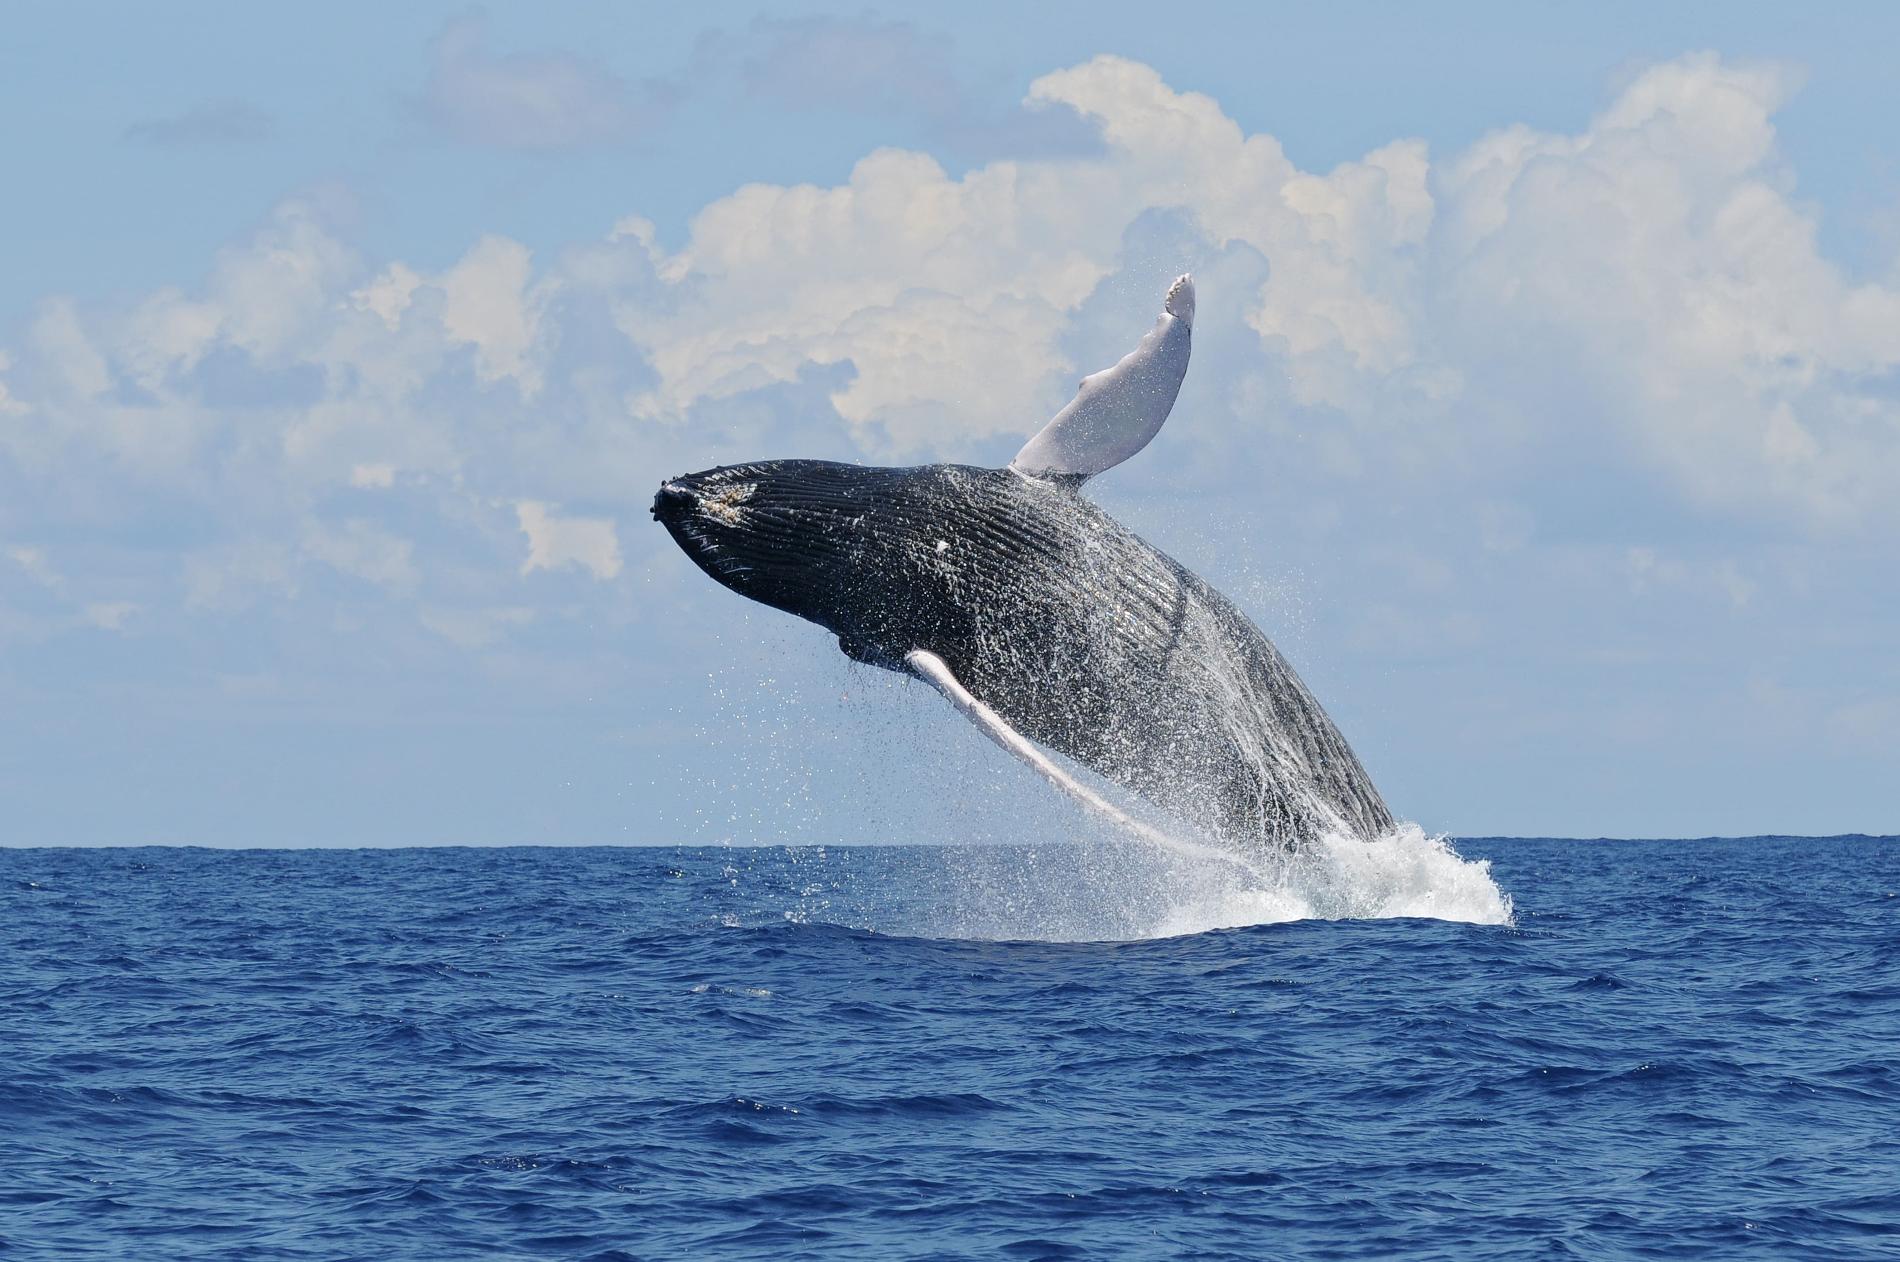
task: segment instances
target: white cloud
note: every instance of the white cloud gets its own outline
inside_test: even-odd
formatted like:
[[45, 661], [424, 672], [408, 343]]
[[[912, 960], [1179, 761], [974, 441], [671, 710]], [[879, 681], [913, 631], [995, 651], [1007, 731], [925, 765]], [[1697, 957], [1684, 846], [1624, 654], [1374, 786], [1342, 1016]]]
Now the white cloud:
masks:
[[486, 236], [440, 279], [445, 302], [441, 322], [450, 337], [475, 347], [479, 377], [487, 383], [511, 376], [527, 396], [539, 389], [542, 379], [530, 356], [539, 329], [535, 298], [528, 293], [532, 265], [526, 248], [506, 238]]
[[[1817, 252], [1812, 215], [1789, 199], [1769, 117], [1789, 91], [1783, 73], [1697, 56], [1651, 68], [1576, 136], [1507, 128], [1434, 165], [1418, 142], [1398, 141], [1324, 174], [1299, 171], [1272, 136], [1247, 134], [1210, 96], [1173, 90], [1151, 67], [1108, 56], [1036, 80], [1028, 99], [1073, 110], [1099, 126], [1104, 148], [1090, 157], [992, 162], [954, 178], [926, 154], [880, 150], [836, 187], [751, 185], [702, 209], [678, 252], [659, 251], [651, 224], [635, 217], [539, 273], [524, 245], [491, 235], [434, 278], [394, 260], [373, 272], [302, 203], [287, 204], [252, 240], [222, 253], [202, 294], [158, 291], [118, 319], [97, 321], [63, 299], [46, 302], [30, 336], [32, 392], [0, 395], [9, 414], [39, 406], [45, 425], [0, 440], [96, 443], [149, 477], [179, 477], [230, 421], [189, 380], [219, 347], [244, 352], [260, 371], [318, 370], [328, 393], [282, 417], [286, 461], [313, 478], [347, 479], [358, 465], [387, 463], [457, 475], [510, 438], [420, 402], [454, 373], [457, 346], [471, 349], [476, 381], [540, 398], [565, 320], [605, 314], [569, 297], [597, 293], [644, 361], [631, 432], [615, 437], [618, 367], [599, 349], [572, 379], [586, 395], [584, 445], [652, 445], [653, 427], [826, 368], [838, 376], [828, 401], [870, 456], [958, 455], [994, 435], [1027, 433], [1140, 330], [1090, 327], [1077, 353], [1083, 305], [1131, 264], [1128, 235], [1155, 213], [1178, 215], [1203, 242], [1184, 251], [1241, 251], [1266, 262], [1247, 292], [1220, 294], [1221, 254], [1205, 290], [1243, 316], [1259, 339], [1249, 361], [1230, 360], [1230, 403], [1253, 415], [1322, 408], [1323, 466], [1351, 474], [1392, 448], [1414, 461], [1469, 470], [1497, 457], [1521, 462], [1554, 436], [1592, 443], [1671, 479], [1696, 503], [1848, 523], [1882, 511], [1900, 485], [1900, 410], [1878, 381], [1900, 365], [1900, 289], [1849, 281]], [[120, 376], [157, 397], [160, 408], [105, 402]], [[1155, 260], [1157, 282], [1181, 260]]]
[[76, 304], [67, 298], [57, 297], [45, 301], [29, 335], [39, 363], [47, 369], [51, 384], [62, 392], [83, 401], [95, 398], [110, 388], [111, 380], [107, 360], [82, 326]]
[[506, 238], [484, 237], [441, 275], [428, 277], [396, 261], [372, 276], [358, 255], [329, 229], [321, 207], [301, 200], [281, 206], [249, 239], [221, 250], [201, 291], [162, 288], [120, 309], [83, 309], [64, 297], [44, 301], [28, 335], [19, 395], [0, 387], [0, 415], [27, 419], [0, 430], [0, 454], [45, 471], [65, 459], [69, 476], [98, 477], [105, 471], [88, 457], [102, 454], [135, 483], [181, 489], [230, 504], [262, 496], [294, 509], [300, 490], [349, 479], [357, 466], [385, 465], [455, 475], [470, 459], [474, 412], [467, 399], [438, 404], [467, 390], [458, 381], [512, 385], [523, 396], [541, 389], [551, 342], [543, 315], [549, 283], [534, 280], [528, 251]]
[[394, 536], [365, 519], [353, 518], [336, 527], [313, 522], [306, 527], [303, 539], [304, 551], [334, 569], [397, 593], [405, 593], [414, 587], [418, 577], [413, 561], [414, 546], [411, 541]]
[[[1066, 363], [1060, 344], [1083, 300], [1120, 265], [1125, 235], [1141, 215], [1167, 209], [1187, 216], [1214, 246], [1257, 250], [1272, 269], [1249, 314], [1265, 363], [1289, 384], [1286, 403], [1339, 410], [1375, 452], [1400, 421], [1466, 468], [1492, 443], [1534, 443], [1539, 431], [1595, 423], [1640, 466], [1659, 467], [1698, 503], [1848, 522], [1880, 508], [1900, 486], [1900, 412], [1876, 379], [1900, 365], [1900, 289], [1848, 282], [1816, 250], [1812, 217], [1788, 197], [1769, 118], [1789, 91], [1784, 73], [1696, 55], [1645, 72], [1581, 135], [1506, 129], [1434, 167], [1420, 143], [1399, 141], [1322, 175], [1297, 170], [1271, 136], [1245, 134], [1209, 96], [1174, 91], [1148, 66], [1108, 56], [1037, 80], [1030, 99], [1067, 106], [1099, 123], [1108, 151], [1096, 159], [988, 164], [956, 180], [919, 153], [874, 153], [839, 188], [749, 186], [701, 211], [685, 249], [658, 262], [674, 301], [627, 308], [621, 322], [659, 377], [635, 402], [643, 416], [664, 417], [798, 376], [812, 365], [849, 365], [855, 375], [831, 400], [873, 454], [952, 449], [971, 438], [1031, 428], [1075, 371], [1101, 365]], [[1577, 398], [1566, 377], [1589, 382], [1590, 396]]]
[[127, 621], [141, 609], [137, 603], [123, 601], [87, 603], [83, 609], [83, 616], [86, 623], [94, 628], [116, 632], [124, 632]]
[[43, 549], [36, 546], [17, 544], [7, 546], [5, 554], [30, 577], [42, 586], [54, 590], [63, 588], [65, 580], [61, 574], [54, 568]]
[[554, 150], [614, 142], [636, 134], [658, 103], [658, 92], [650, 88], [639, 94], [597, 61], [563, 53], [491, 55], [486, 48], [486, 22], [478, 16], [453, 20], [436, 41], [434, 62], [424, 93], [424, 108], [439, 127], [462, 141], [525, 150]]
[[[1891, 522], [1900, 499], [1900, 286], [1850, 279], [1818, 252], [1813, 210], [1792, 199], [1771, 118], [1791, 87], [1782, 72], [1697, 56], [1651, 68], [1576, 135], [1509, 127], [1441, 159], [1402, 139], [1324, 173], [1299, 170], [1271, 135], [1249, 134], [1208, 95], [1178, 91], [1141, 63], [1105, 56], [1037, 79], [1027, 98], [1090, 119], [1102, 144], [1083, 156], [987, 162], [954, 177], [931, 155], [887, 149], [866, 155], [837, 187], [749, 185], [700, 209], [679, 249], [663, 250], [651, 221], [628, 214], [599, 241], [538, 259], [517, 241], [485, 235], [444, 270], [360, 256], [312, 200], [291, 201], [214, 259], [202, 284], [99, 305], [49, 297], [0, 371], [0, 457], [17, 510], [102, 522], [143, 495], [173, 497], [227, 533], [182, 561], [188, 605], [226, 610], [296, 589], [303, 558], [444, 608], [470, 605], [466, 566], [497, 575], [573, 566], [609, 579], [623, 568], [613, 519], [558, 516], [553, 502], [599, 501], [768, 433], [777, 441], [850, 438], [869, 459], [964, 458], [1035, 429], [1089, 372], [1127, 350], [1175, 270], [1205, 265], [1195, 373], [1170, 448], [1229, 471], [1228, 448], [1259, 433], [1302, 448], [1314, 476], [1367, 478], [1374, 494], [1461, 478], [1475, 506], [1464, 530], [1497, 557], [1532, 550], [1565, 527], [1538, 501], [1543, 488], [1567, 486], [1580, 456], [1605, 487], [1642, 485], [1688, 513], [1717, 509], [1852, 531]], [[400, 536], [364, 517], [329, 520], [334, 489], [392, 487], [398, 468], [417, 489]], [[1700, 587], [1746, 604], [1760, 579], [1752, 561], [1726, 576], [1697, 561]], [[485, 508], [513, 503], [529, 556]], [[1667, 554], [1617, 580], [1660, 586]]]
[[358, 308], [375, 313], [391, 331], [398, 327], [403, 312], [407, 310], [422, 279], [417, 273], [398, 261], [391, 264], [376, 280], [351, 294], [351, 300]]
[[1646, 545], [1630, 546], [1625, 551], [1625, 560], [1631, 593], [1640, 595], [1653, 587], [1680, 584], [1686, 577], [1687, 572], [1682, 563], [1664, 556], [1654, 547]]
[[1758, 584], [1744, 573], [1738, 563], [1732, 559], [1725, 559], [1717, 564], [1714, 574], [1715, 582], [1727, 596], [1734, 607], [1740, 609], [1750, 604], [1758, 590]]
[[795, 379], [811, 364], [851, 364], [856, 376], [831, 401], [875, 449], [880, 427], [897, 450], [914, 450], [1024, 426], [1024, 408], [1057, 406], [1056, 375], [1073, 376], [1056, 343], [1069, 315], [1112, 268], [1114, 231], [1091, 242], [1085, 224], [1063, 222], [1074, 203], [1053, 171], [1033, 175], [1003, 162], [953, 180], [928, 156], [887, 150], [864, 159], [841, 188], [750, 186], [700, 212], [685, 250], [661, 262], [675, 297], [665, 308], [628, 308], [621, 326], [649, 357], [659, 380], [635, 405], [646, 416], [678, 415], [696, 403]]
[[11, 395], [3, 376], [11, 366], [11, 360], [6, 352], [0, 350], [0, 416], [21, 415], [27, 411], [27, 406], [22, 402]]
[[[1598, 416], [1643, 462], [1660, 468], [1700, 502], [1737, 508], [1775, 503], [1820, 520], [1852, 519], [1890, 500], [1900, 473], [1900, 408], [1868, 380], [1900, 366], [1900, 289], [1850, 282], [1816, 250], [1813, 215], [1790, 200], [1770, 118], [1791, 90], [1786, 75], [1772, 67], [1737, 67], [1705, 54], [1651, 68], [1578, 137], [1515, 129], [1488, 137], [1440, 173], [1441, 198], [1450, 212], [1435, 244], [1447, 308], [1445, 354], [1472, 355], [1485, 340], [1536, 360], [1560, 354], [1593, 389]], [[1513, 405], [1528, 408], [1534, 377], [1509, 390]]]
[[[1401, 142], [1323, 177], [1299, 173], [1270, 136], [1246, 136], [1210, 97], [1173, 91], [1146, 65], [1105, 56], [1034, 82], [1030, 101], [1074, 110], [1099, 124], [1107, 149], [1096, 158], [992, 163], [955, 180], [926, 155], [886, 150], [865, 158], [840, 188], [750, 186], [700, 212], [685, 249], [660, 263], [679, 300], [665, 309], [640, 308], [622, 321], [661, 378], [637, 405], [656, 417], [796, 376], [809, 364], [850, 364], [857, 375], [831, 401], [870, 447], [909, 453], [996, 433], [1027, 431], [1060, 402], [1076, 373], [1102, 367], [1127, 348], [1103, 349], [1104, 363], [1069, 363], [1058, 346], [1080, 304], [1119, 266], [1127, 232], [1144, 214], [1167, 209], [1189, 216], [1214, 246], [1248, 245], [1271, 260], [1275, 274], [1251, 314], [1267, 353], [1285, 362], [1300, 401], [1343, 405], [1368, 399], [1360, 379], [1386, 377], [1412, 365], [1418, 354], [1407, 310], [1417, 302], [1413, 259], [1433, 220], [1423, 147]], [[1440, 395], [1456, 377], [1441, 370], [1427, 383]], [[1158, 284], [1182, 263], [1170, 258], [1155, 270]]]
[[329, 231], [317, 204], [295, 200], [282, 206], [258, 235], [237, 248], [223, 251], [212, 274], [209, 296], [222, 312], [226, 339], [267, 359], [298, 352], [302, 346], [322, 340], [336, 325], [338, 292], [361, 272], [360, 258]]
[[131, 376], [147, 389], [160, 386], [168, 373], [191, 370], [216, 343], [224, 325], [224, 315], [219, 303], [193, 300], [171, 287], [152, 293], [129, 314], [117, 355]]
[[[389, 663], [426, 661], [430, 646], [522, 646], [484, 659], [498, 677], [540, 655], [603, 679], [610, 624], [651, 649], [678, 632], [654, 607], [719, 597], [644, 519], [644, 499], [662, 475], [758, 455], [998, 460], [1143, 330], [1169, 277], [1190, 266], [1202, 277], [1196, 363], [1167, 439], [1100, 492], [1120, 514], [1253, 603], [1354, 737], [1404, 723], [1406, 658], [1459, 671], [1455, 713], [1493, 707], [1486, 730], [1588, 731], [1624, 687], [1683, 732], [1698, 713], [1785, 744], [1788, 731], [1733, 703], [1699, 706], [1699, 684], [1806, 644], [1807, 727], [1883, 750], [1896, 710], [1861, 704], [1895, 619], [1875, 577], [1895, 569], [1900, 472], [1900, 270], [1876, 259], [1863, 277], [1833, 264], [1778, 152], [1773, 117], [1791, 88], [1781, 71], [1693, 56], [1636, 74], [1598, 116], [1562, 132], [1511, 126], [1449, 153], [1401, 138], [1327, 170], [1305, 170], [1216, 102], [1127, 59], [1100, 58], [1037, 79], [1028, 102], [1086, 119], [1097, 146], [1065, 157], [950, 164], [924, 152], [874, 151], [836, 185], [750, 185], [701, 208], [683, 234], [654, 228], [663, 201], [602, 208], [602, 238], [564, 250], [474, 235], [441, 262], [359, 251], [319, 197], [289, 202], [179, 285], [118, 299], [45, 298], [0, 358], [0, 501], [17, 606], [0, 612], [9, 644], [110, 622], [154, 653], [213, 618], [244, 622], [243, 640], [304, 663], [347, 662], [346, 631], [391, 636]], [[607, 135], [586, 111], [449, 95], [471, 140], [543, 147]], [[837, 87], [806, 79], [770, 88], [837, 109], [906, 87], [874, 73]], [[935, 142], [926, 80], [904, 126]], [[473, 45], [476, 71], [526, 71]], [[38, 562], [66, 586], [34, 591]]]
[[501, 640], [510, 628], [527, 625], [535, 619], [535, 610], [521, 606], [497, 606], [476, 608], [427, 607], [420, 612], [420, 620], [426, 628], [461, 648], [474, 650], [487, 647]]
[[524, 576], [537, 569], [552, 570], [571, 565], [585, 568], [600, 580], [611, 579], [621, 571], [622, 560], [613, 520], [603, 518], [555, 516], [551, 505], [534, 501], [521, 501], [516, 504], [517, 522], [529, 543], [529, 555], [519, 569]]

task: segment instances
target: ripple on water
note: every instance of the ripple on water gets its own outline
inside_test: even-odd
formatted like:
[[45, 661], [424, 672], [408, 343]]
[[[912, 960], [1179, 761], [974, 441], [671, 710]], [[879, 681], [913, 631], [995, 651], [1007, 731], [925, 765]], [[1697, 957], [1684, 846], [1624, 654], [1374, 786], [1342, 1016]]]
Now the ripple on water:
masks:
[[15, 1018], [0, 1029], [0, 1232], [10, 1258], [124, 1257], [1257, 1256], [1265, 1241], [1289, 1257], [1874, 1257], [1896, 1237], [1891, 1189], [1900, 1183], [1900, 988], [1893, 983], [1900, 842], [1884, 840], [1629, 843], [1441, 842], [1404, 830], [1388, 840], [1338, 845], [1264, 884], [1109, 841], [957, 852], [911, 849], [296, 852], [0, 851], [0, 998]]

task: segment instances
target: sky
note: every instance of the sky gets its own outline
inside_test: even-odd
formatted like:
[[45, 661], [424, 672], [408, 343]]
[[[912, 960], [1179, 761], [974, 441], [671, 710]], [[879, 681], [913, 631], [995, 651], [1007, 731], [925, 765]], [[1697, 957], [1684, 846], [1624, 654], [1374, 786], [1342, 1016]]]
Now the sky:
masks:
[[1294, 661], [1401, 816], [1453, 835], [1663, 836], [1900, 831], [1900, 138], [1900, 9], [1890, 5], [1310, 6], [1084, 5], [933, 7], [12, 3], [0, 21], [0, 844], [290, 844], [957, 841], [1072, 830], [1070, 811], [920, 685], [846, 661], [829, 636], [709, 583], [647, 516], [662, 477], [752, 457], [1003, 464], [1089, 373], [1133, 347], [1174, 274], [1192, 269], [1200, 289], [1193, 365], [1171, 421], [1147, 452], [1090, 484], [1097, 502], [1233, 596]]

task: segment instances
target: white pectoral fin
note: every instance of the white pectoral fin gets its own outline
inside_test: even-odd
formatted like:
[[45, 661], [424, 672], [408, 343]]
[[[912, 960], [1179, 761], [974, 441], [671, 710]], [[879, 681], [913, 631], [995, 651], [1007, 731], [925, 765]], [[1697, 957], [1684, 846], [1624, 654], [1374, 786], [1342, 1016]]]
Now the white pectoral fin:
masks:
[[1195, 295], [1191, 276], [1183, 275], [1174, 282], [1155, 326], [1130, 353], [1113, 366], [1084, 378], [1076, 397], [1020, 450], [1009, 467], [1031, 477], [1089, 477], [1129, 459], [1146, 445], [1161, 428], [1174, 404], [1189, 364]]
[[1091, 811], [1146, 840], [1178, 849], [1175, 842], [1159, 831], [1130, 816], [1064, 770], [988, 706], [971, 694], [937, 654], [920, 649], [909, 652], [904, 659], [918, 677], [929, 683], [995, 743], [1026, 763], [1051, 784]]

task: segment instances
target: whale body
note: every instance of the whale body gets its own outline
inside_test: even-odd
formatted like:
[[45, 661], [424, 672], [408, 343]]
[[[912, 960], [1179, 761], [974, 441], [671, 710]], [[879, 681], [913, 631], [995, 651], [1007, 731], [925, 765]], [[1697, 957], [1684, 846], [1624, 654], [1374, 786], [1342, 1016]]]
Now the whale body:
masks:
[[1117, 366], [1085, 380], [1079, 395], [1002, 470], [947, 464], [892, 469], [795, 458], [724, 466], [664, 482], [652, 511], [699, 568], [733, 591], [824, 626], [855, 660], [925, 679], [995, 739], [1091, 806], [1120, 814], [1036, 751], [1044, 745], [1237, 847], [1295, 850], [1325, 832], [1370, 839], [1393, 826], [1392, 815], [1346, 741], [1284, 658], [1250, 620], [1209, 584], [1128, 530], [1081, 494], [1082, 483], [1145, 446], [1170, 411], [1187, 363], [1194, 290], [1185, 276], [1173, 288], [1156, 329]]

